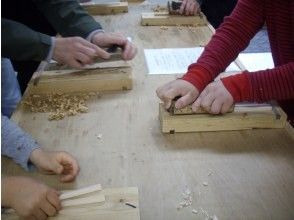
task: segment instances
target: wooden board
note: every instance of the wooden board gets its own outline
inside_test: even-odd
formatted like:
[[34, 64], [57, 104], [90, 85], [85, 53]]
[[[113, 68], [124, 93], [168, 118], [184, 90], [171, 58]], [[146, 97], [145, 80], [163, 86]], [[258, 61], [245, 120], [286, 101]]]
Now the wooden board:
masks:
[[[129, 6], [129, 13], [112, 16], [98, 16], [94, 18], [100, 22], [106, 32], [120, 31], [131, 37], [138, 48], [138, 53], [131, 64], [133, 69], [133, 89], [126, 92], [103, 93], [100, 98], [89, 102], [89, 112], [75, 117], [68, 117], [59, 121], [48, 121], [46, 113], [30, 113], [21, 107], [15, 114], [17, 123], [29, 133], [47, 150], [62, 150], [70, 152], [79, 161], [80, 173], [73, 183], [60, 183], [58, 176], [26, 172], [6, 157], [2, 157], [2, 175], [20, 175], [32, 177], [60, 190], [80, 188], [98, 182], [105, 188], [111, 188], [131, 186], [138, 186], [140, 194], [140, 215], [143, 220], [167, 219], [172, 220], [205, 219], [200, 209], [207, 211], [210, 216], [216, 215], [218, 219], [250, 219], [254, 220], [267, 219], [294, 219], [294, 158], [294, 139], [286, 129], [256, 129], [233, 131], [162, 134], [158, 117], [158, 100], [155, 90], [164, 83], [176, 79], [177, 75], [149, 75], [144, 56], [144, 48], [176, 48], [194, 47], [198, 45], [206, 45], [212, 35], [211, 30], [206, 26], [196, 27], [194, 33], [187, 27], [179, 28], [171, 26], [166, 31], [157, 26], [140, 26], [141, 12], [151, 11], [155, 4], [166, 5], [166, 0], [152, 0], [153, 5], [133, 4]], [[191, 206], [181, 210], [176, 210], [182, 198], [182, 193], [187, 187], [192, 191], [193, 202]], [[198, 214], [192, 213], [192, 209], [198, 210]], [[207, 182], [209, 186], [203, 186], [203, 182]]]
[[[66, 219], [71, 220], [79, 220], [83, 219], [88, 220], [95, 220], [99, 219], [108, 220], [118, 220], [116, 219], [125, 220], [139, 220], [140, 218], [139, 206], [138, 193], [138, 188], [134, 187], [127, 188], [118, 188], [104, 189], [100, 192], [105, 196], [106, 201], [99, 204], [91, 204], [75, 206], [65, 207], [61, 210], [57, 216], [48, 218], [54, 220], [62, 220]], [[2, 214], [0, 219], [7, 220], [15, 220], [20, 219], [14, 212], [9, 214]], [[136, 206], [135, 208], [125, 205], [126, 201]]]
[[207, 21], [205, 16], [203, 14], [195, 16], [187, 16], [173, 15], [169, 15], [168, 12], [145, 12], [147, 13], [142, 13], [141, 22], [142, 26], [195, 26], [200, 26], [207, 25]]
[[241, 130], [247, 129], [260, 128], [284, 128], [286, 123], [286, 114], [282, 110], [282, 109], [276, 106], [274, 107], [275, 111], [272, 110], [268, 111], [256, 111], [252, 110], [247, 112], [235, 112], [229, 113], [222, 115], [198, 114], [190, 115], [172, 115], [164, 109], [163, 103], [159, 103], [159, 118], [162, 132], [165, 133], [188, 132], [213, 131]]
[[42, 75], [37, 86], [36, 86], [31, 82], [29, 83], [27, 93], [32, 94], [59, 93], [57, 92], [64, 93], [79, 92], [108, 91], [127, 90], [132, 89], [132, 69], [129, 67], [121, 67], [119, 68], [113, 68], [81, 70], [61, 70], [45, 71]]
[[119, 2], [103, 3], [95, 3], [89, 2], [91, 3], [81, 3], [81, 4], [85, 10], [87, 10], [89, 14], [94, 15], [105, 15], [123, 13], [127, 13], [128, 11], [128, 2]]

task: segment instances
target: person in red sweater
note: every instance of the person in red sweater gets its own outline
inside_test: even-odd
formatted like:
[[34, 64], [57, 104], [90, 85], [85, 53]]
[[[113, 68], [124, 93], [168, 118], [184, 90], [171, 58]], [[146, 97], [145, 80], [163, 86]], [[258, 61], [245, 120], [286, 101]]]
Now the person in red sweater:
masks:
[[[171, 100], [178, 96], [181, 96], [175, 104], [175, 108], [182, 108], [191, 103], [195, 112], [200, 106], [212, 114], [226, 113], [234, 103], [243, 101], [258, 102], [266, 102], [272, 100], [288, 100], [289, 109], [293, 108], [294, 92], [294, 0], [239, 0], [234, 10], [230, 16], [226, 17], [223, 24], [219, 27], [197, 62], [190, 65], [186, 74], [181, 78], [168, 83], [160, 87], [156, 91], [158, 96], [165, 104], [166, 109], [170, 107]], [[237, 57], [239, 53], [247, 47], [250, 41], [258, 31], [262, 28], [265, 23], [267, 27], [275, 68], [253, 72], [244, 71], [239, 74], [223, 78], [217, 81], [213, 81], [218, 74], [224, 71], [229, 64]]]

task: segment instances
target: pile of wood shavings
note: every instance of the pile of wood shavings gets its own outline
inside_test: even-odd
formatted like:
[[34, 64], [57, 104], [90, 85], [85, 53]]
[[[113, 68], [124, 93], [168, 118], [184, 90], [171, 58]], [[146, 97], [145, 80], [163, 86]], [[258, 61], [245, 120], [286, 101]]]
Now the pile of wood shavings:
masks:
[[99, 95], [93, 92], [89, 93], [67, 94], [58, 93], [39, 95], [33, 94], [35, 95], [30, 95], [26, 97], [23, 103], [30, 108], [31, 112], [49, 112], [48, 120], [62, 120], [64, 117], [77, 115], [79, 113], [84, 113], [88, 112], [88, 107], [86, 101], [91, 97]]
[[177, 208], [177, 210], [179, 210], [185, 207], [188, 207], [192, 205], [192, 192], [187, 188], [182, 194], [183, 198], [182, 196], [182, 200], [179, 204]]

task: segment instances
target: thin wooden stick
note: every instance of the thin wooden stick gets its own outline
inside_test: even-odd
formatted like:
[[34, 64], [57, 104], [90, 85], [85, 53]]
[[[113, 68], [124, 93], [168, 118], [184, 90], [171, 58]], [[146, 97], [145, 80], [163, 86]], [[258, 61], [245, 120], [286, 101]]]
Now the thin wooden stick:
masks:
[[101, 191], [102, 189], [101, 185], [99, 184], [95, 184], [97, 185], [94, 185], [83, 188], [77, 190], [73, 190], [68, 192], [62, 193], [59, 198], [61, 199], [59, 200], [63, 200], [79, 196], [85, 194], [97, 191]]

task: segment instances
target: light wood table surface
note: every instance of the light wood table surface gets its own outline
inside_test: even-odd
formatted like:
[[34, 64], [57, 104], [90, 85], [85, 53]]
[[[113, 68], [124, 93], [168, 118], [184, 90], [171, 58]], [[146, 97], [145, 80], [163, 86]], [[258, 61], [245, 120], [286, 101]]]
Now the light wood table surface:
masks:
[[[156, 88], [166, 82], [175, 79], [175, 75], [148, 75], [143, 50], [145, 48], [194, 47], [208, 42], [212, 34], [208, 27], [198, 27], [195, 34], [188, 27], [180, 30], [176, 27], [170, 27], [166, 30], [162, 30], [158, 27], [140, 27], [140, 16], [142, 11], [150, 11], [150, 7], [154, 7], [156, 1], [149, 1], [152, 5], [130, 3], [129, 13], [112, 16], [99, 16], [95, 17], [103, 26], [106, 31], [120, 31], [131, 37], [139, 49], [137, 57], [132, 61], [134, 88], [130, 91], [102, 94], [101, 98], [92, 100], [89, 105], [89, 113], [50, 122], [47, 119], [47, 113], [29, 113], [22, 108], [14, 115], [21, 127], [33, 135], [45, 149], [68, 151], [78, 159], [81, 168], [80, 173], [75, 182], [67, 184], [60, 184], [57, 177], [25, 172], [10, 160], [2, 156], [2, 175], [21, 175], [32, 176], [58, 189], [73, 189], [97, 183], [101, 183], [104, 188], [137, 186], [139, 190], [140, 214], [142, 220], [170, 219], [206, 219], [200, 209], [204, 210], [211, 216], [215, 215], [220, 219], [294, 219], [294, 148], [293, 129], [262, 129], [227, 132], [209, 132], [174, 134], [162, 134], [159, 127], [158, 112], [158, 99], [155, 93]], [[187, 188], [192, 191], [193, 199], [192, 206], [178, 211], [177, 207], [181, 201], [183, 191]], [[198, 214], [193, 214], [192, 209], [198, 210]], [[96, 138], [101, 134], [103, 138]], [[207, 182], [207, 187], [202, 183]]]

